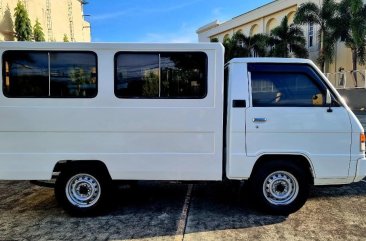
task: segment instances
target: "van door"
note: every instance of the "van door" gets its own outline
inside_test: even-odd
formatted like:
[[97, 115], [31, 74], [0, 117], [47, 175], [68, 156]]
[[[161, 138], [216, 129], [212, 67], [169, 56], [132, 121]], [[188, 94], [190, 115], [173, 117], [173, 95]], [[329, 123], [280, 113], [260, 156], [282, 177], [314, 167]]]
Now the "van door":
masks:
[[247, 156], [257, 158], [266, 154], [301, 154], [310, 160], [317, 179], [337, 178], [342, 179], [348, 177], [350, 158], [351, 134], [351, 126], [348, 114], [345, 108], [340, 103], [332, 93], [333, 103], [331, 109], [326, 104], [327, 85], [317, 71], [311, 66], [307, 64], [282, 64], [248, 63], [249, 89], [251, 95], [250, 104], [246, 111], [246, 144]]

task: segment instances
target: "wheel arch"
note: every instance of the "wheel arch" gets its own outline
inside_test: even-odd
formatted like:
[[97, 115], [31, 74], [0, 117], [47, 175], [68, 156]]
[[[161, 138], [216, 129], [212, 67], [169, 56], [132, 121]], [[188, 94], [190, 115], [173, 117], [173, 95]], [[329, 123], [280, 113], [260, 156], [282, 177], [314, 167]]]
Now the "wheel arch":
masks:
[[286, 162], [288, 161], [293, 163], [294, 164], [298, 165], [305, 170], [312, 185], [314, 184], [315, 174], [314, 169], [312, 163], [309, 159], [309, 158], [304, 155], [300, 154], [264, 154], [258, 158], [253, 167], [251, 174], [251, 177], [256, 171], [256, 170], [267, 163], [272, 162]]
[[103, 161], [97, 160], [64, 160], [62, 161], [58, 161], [55, 165], [53, 169], [53, 173], [57, 176], [58, 174], [71, 168], [76, 168], [74, 167], [89, 169], [95, 169], [99, 171], [105, 175], [111, 180], [111, 176], [109, 171], [106, 165]]

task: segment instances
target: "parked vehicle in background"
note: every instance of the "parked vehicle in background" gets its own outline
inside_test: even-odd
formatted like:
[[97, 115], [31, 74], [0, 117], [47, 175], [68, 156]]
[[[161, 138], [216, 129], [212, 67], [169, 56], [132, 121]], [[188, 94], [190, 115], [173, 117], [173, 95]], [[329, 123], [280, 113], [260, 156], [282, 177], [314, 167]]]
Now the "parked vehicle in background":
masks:
[[222, 44], [132, 44], [78, 43], [38, 43], [4, 42], [0, 45], [2, 59], [2, 93], [0, 97], [0, 180], [49, 180], [56, 177], [55, 192], [56, 198], [66, 210], [78, 214], [89, 214], [100, 210], [108, 199], [112, 180], [169, 180], [192, 181], [248, 180], [251, 188], [250, 194], [264, 210], [279, 214], [286, 214], [297, 211], [305, 202], [312, 185], [346, 184], [359, 181], [366, 175], [365, 140], [364, 130], [358, 120], [326, 78], [311, 61], [302, 59], [258, 58], [234, 59], [224, 66]]

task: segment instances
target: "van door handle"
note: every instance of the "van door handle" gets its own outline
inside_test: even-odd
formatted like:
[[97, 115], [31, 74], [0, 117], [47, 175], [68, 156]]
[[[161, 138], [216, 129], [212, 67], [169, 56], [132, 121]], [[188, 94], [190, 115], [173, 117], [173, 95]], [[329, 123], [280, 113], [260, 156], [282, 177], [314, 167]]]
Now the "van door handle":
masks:
[[266, 122], [267, 120], [267, 118], [253, 118], [253, 122]]

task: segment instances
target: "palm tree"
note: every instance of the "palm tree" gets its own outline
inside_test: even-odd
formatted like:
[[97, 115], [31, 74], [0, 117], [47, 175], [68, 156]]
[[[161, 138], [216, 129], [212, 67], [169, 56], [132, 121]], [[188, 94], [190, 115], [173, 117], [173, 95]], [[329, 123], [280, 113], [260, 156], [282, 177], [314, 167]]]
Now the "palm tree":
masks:
[[269, 37], [267, 35], [263, 34], [256, 34], [252, 36], [247, 36], [243, 35], [239, 36], [242, 38], [240, 40], [243, 46], [247, 49], [248, 49], [248, 55], [243, 57], [263, 57], [267, 56], [268, 42]]
[[[223, 44], [225, 48], [225, 60], [226, 62], [233, 58], [238, 57], [262, 57], [267, 56], [268, 42], [268, 36], [264, 34], [256, 34], [250, 37], [246, 36], [240, 32], [236, 32], [231, 38], [225, 38]], [[212, 38], [211, 43], [219, 40], [213, 39]]]
[[217, 37], [213, 37], [215, 38], [210, 39], [210, 42], [214, 43], [219, 42], [219, 39]]
[[245, 37], [241, 32], [237, 32], [231, 37], [225, 38], [223, 44], [225, 48], [225, 62], [226, 62], [233, 58], [238, 57], [248, 57], [250, 52], [248, 48], [242, 44], [242, 42]]
[[269, 43], [273, 48], [271, 52], [271, 56], [276, 57], [289, 57], [291, 51], [296, 57], [303, 58], [308, 58], [308, 52], [306, 46], [305, 48], [306, 40], [304, 34], [301, 28], [294, 24], [288, 25], [288, 19], [286, 15], [282, 20], [280, 25], [272, 30], [270, 38]]
[[319, 32], [318, 32], [320, 44], [320, 49], [319, 53], [318, 62], [324, 73], [325, 71], [325, 63], [332, 63], [334, 55], [335, 40], [332, 36], [331, 32], [334, 27], [337, 5], [333, 0], [324, 0], [322, 5], [320, 8], [316, 3], [310, 2], [300, 5], [296, 13], [294, 20], [295, 24], [317, 24], [319, 27]]
[[352, 58], [353, 68], [352, 70], [356, 88], [358, 84], [357, 79], [357, 64], [365, 65], [366, 51], [366, 5], [363, 4], [362, 0], [342, 0], [339, 5], [338, 15], [336, 19], [338, 24], [335, 29], [334, 36], [338, 39], [340, 39], [345, 42], [345, 46], [351, 49], [352, 53]]

